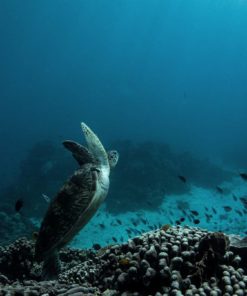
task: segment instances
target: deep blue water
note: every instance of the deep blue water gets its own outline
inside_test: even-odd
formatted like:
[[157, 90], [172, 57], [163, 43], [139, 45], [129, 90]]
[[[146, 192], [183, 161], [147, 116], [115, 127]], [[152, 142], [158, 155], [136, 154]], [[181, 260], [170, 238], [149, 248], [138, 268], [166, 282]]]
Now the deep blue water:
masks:
[[80, 141], [82, 137], [79, 122], [83, 121], [93, 128], [107, 147], [116, 140], [127, 139], [135, 141], [145, 141], [154, 140], [168, 143], [174, 151], [189, 151], [194, 155], [215, 160], [225, 165], [244, 170], [247, 165], [246, 113], [247, 109], [247, 2], [243, 0], [189, 0], [138, 0], [66, 1], [0, 0], [0, 138], [0, 186], [10, 183], [19, 170], [19, 163], [27, 156], [28, 152], [38, 141], [53, 140], [58, 146], [62, 140], [69, 138]]

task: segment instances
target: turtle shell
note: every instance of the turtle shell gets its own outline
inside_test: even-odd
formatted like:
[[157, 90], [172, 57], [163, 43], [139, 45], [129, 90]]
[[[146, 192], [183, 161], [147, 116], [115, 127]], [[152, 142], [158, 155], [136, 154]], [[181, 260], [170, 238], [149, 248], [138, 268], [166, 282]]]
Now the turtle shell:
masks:
[[44, 260], [47, 256], [52, 255], [54, 251], [58, 250], [71, 240], [77, 233], [90, 219], [95, 213], [105, 197], [108, 190], [108, 186], [100, 186], [98, 178], [100, 170], [95, 164], [88, 163], [84, 165], [73, 174], [65, 183], [55, 198], [51, 203], [45, 216], [41, 226], [35, 248], [35, 256], [38, 261]]

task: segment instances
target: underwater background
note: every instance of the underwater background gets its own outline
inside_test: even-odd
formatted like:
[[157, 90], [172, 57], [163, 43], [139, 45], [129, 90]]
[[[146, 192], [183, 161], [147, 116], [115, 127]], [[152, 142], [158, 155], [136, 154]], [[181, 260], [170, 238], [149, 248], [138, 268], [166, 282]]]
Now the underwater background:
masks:
[[117, 149], [120, 154], [119, 164], [112, 173], [109, 195], [98, 213], [73, 241], [72, 246], [86, 249], [97, 243], [103, 246], [113, 242], [122, 242], [131, 237], [159, 227], [165, 224], [198, 226], [209, 230], [246, 235], [247, 193], [247, 182], [238, 174], [247, 172], [247, 140], [246, 136], [247, 90], [247, 2], [243, 0], [189, 1], [176, 0], [60, 1], [12, 1], [0, 0], [0, 98], [1, 102], [0, 115], [0, 243], [4, 245], [22, 236], [32, 237], [32, 233], [37, 230], [50, 202], [64, 182], [78, 166], [61, 144], [63, 140], [70, 139], [84, 144], [79, 122], [84, 121], [97, 133], [107, 149]]

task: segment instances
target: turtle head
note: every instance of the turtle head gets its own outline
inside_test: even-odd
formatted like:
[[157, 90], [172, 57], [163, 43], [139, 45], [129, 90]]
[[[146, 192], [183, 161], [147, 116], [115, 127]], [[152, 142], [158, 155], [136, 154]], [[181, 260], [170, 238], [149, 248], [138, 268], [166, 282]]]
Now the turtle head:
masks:
[[119, 153], [115, 150], [111, 150], [107, 152], [109, 164], [110, 166], [110, 168], [114, 168], [116, 165], [118, 161], [119, 157]]
[[89, 150], [92, 154], [95, 159], [102, 165], [110, 166], [109, 165], [108, 156], [101, 142], [97, 136], [86, 124], [82, 122], [81, 125], [82, 130], [84, 134], [88, 147]]

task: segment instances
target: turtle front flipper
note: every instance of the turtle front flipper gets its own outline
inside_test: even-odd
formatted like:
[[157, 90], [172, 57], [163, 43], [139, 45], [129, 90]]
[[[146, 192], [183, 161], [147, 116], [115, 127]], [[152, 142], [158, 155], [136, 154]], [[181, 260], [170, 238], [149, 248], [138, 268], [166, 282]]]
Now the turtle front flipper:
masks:
[[88, 148], [93, 155], [94, 157], [100, 165], [109, 168], [109, 165], [108, 156], [103, 145], [96, 134], [83, 122], [81, 122], [81, 127], [85, 137], [88, 147]]
[[67, 140], [63, 142], [64, 147], [70, 151], [75, 159], [78, 163], [81, 166], [87, 163], [94, 163], [94, 158], [87, 148], [78, 143], [74, 141], [68, 140]]

